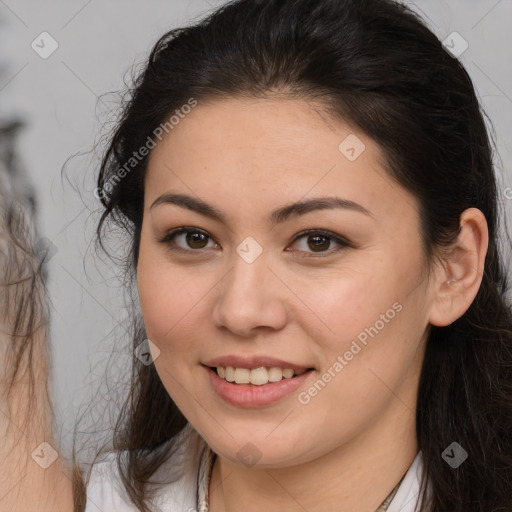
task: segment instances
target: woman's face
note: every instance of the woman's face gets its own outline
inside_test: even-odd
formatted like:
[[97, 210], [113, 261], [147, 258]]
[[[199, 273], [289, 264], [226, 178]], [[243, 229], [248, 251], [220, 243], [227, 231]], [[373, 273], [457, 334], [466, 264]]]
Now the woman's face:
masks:
[[[175, 403], [216, 453], [233, 461], [257, 463], [264, 467], [281, 467], [310, 461], [335, 449], [346, 448], [377, 432], [383, 438], [413, 428], [417, 387], [433, 294], [426, 279], [416, 199], [390, 179], [380, 164], [382, 156], [377, 145], [361, 132], [331, 121], [300, 100], [227, 100], [199, 104], [159, 142], [150, 157], [145, 187], [145, 203], [137, 275], [139, 296], [148, 337], [160, 351], [154, 362], [160, 378]], [[191, 233], [169, 234], [185, 225]], [[224, 370], [219, 377], [213, 366], [237, 368]]]

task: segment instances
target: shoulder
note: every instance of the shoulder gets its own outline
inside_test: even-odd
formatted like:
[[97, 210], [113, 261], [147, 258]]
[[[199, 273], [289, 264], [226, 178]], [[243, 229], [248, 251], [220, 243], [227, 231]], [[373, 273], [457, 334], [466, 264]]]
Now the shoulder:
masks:
[[[152, 478], [152, 482], [158, 485], [158, 489], [151, 504], [155, 512], [159, 510], [181, 510], [185, 511], [195, 509], [197, 505], [197, 485], [200, 460], [204, 450], [207, 446], [205, 442], [189, 423], [175, 439], [176, 449], [172, 455], [159, 469]], [[120, 477], [117, 453], [111, 452], [100, 461], [93, 465], [87, 485], [87, 499], [86, 512], [138, 512], [137, 508], [131, 503]], [[123, 451], [120, 460], [122, 465], [125, 459]]]

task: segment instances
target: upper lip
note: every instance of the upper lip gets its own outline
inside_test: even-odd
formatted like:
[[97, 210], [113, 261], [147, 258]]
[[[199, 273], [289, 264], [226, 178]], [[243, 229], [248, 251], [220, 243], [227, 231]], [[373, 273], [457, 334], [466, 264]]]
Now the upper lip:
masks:
[[312, 368], [311, 366], [306, 366], [268, 356], [253, 356], [247, 357], [232, 355], [226, 355], [209, 360], [203, 363], [205, 366], [214, 367], [222, 366], [223, 367], [231, 366], [229, 367], [240, 368], [253, 369], [261, 367], [278, 367], [283, 369], [304, 370]]

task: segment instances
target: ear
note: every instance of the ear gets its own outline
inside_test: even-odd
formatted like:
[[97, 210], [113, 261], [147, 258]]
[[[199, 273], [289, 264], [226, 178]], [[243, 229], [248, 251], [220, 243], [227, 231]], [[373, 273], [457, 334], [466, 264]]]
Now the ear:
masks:
[[488, 228], [484, 214], [477, 208], [469, 208], [463, 212], [460, 218], [460, 230], [457, 238], [450, 247], [443, 251], [441, 264], [437, 269], [433, 286], [433, 300], [429, 320], [432, 325], [441, 327], [451, 324], [465, 313], [473, 301], [479, 289], [483, 276], [484, 264], [488, 246]]

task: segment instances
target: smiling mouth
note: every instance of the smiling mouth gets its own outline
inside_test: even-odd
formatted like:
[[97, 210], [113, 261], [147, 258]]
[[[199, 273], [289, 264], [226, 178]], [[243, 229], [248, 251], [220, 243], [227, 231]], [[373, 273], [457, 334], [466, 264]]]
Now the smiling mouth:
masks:
[[292, 379], [301, 375], [307, 372], [313, 371], [313, 368], [303, 369], [297, 369], [274, 367], [262, 367], [250, 369], [246, 368], [216, 366], [218, 367], [210, 367], [219, 377], [227, 382], [234, 384], [251, 384], [255, 386], [259, 386], [275, 382], [279, 382], [283, 380]]

